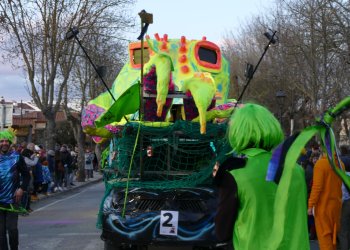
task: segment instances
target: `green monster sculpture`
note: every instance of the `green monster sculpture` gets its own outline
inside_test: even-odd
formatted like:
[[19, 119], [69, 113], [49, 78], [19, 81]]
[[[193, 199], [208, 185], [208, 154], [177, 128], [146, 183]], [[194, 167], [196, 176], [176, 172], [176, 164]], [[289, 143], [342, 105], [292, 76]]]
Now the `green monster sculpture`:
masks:
[[92, 136], [96, 143], [100, 143], [116, 134], [128, 120], [140, 120], [137, 112], [140, 108], [140, 95], [144, 96], [143, 100], [142, 121], [161, 122], [169, 122], [175, 119], [171, 113], [171, 107], [175, 105], [179, 108], [182, 120], [199, 121], [201, 134], [206, 133], [206, 122], [218, 116], [228, 116], [229, 112], [225, 115], [220, 114], [234, 107], [231, 101], [226, 106], [229, 84], [229, 65], [226, 59], [222, 56], [220, 48], [214, 43], [207, 41], [205, 37], [200, 40], [189, 40], [184, 37], [180, 39], [168, 39], [166, 34], [161, 38], [155, 33], [155, 40], [146, 36], [147, 43], [144, 43], [144, 49], [143, 53], [144, 61], [142, 94], [140, 92], [141, 60], [141, 42], [129, 43], [129, 60], [124, 66], [115, 80], [111, 89], [115, 102], [109, 93], [105, 92], [89, 102], [82, 115], [82, 125], [84, 132]]

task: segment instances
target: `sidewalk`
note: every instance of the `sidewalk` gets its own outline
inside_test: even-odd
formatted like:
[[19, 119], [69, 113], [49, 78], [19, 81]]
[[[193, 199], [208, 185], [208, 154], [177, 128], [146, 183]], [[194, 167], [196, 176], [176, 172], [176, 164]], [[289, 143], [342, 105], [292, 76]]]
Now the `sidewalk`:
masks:
[[71, 186], [67, 188], [65, 188], [61, 191], [57, 191], [53, 193], [48, 193], [50, 194], [46, 195], [39, 193], [38, 196], [38, 200], [32, 201], [34, 203], [41, 200], [58, 195], [69, 192], [78, 188], [80, 188], [102, 181], [103, 177], [103, 174], [99, 171], [95, 172], [94, 170], [93, 174], [93, 178], [89, 178], [91, 179], [84, 181], [86, 182], [79, 182], [75, 180], [73, 182], [75, 186]]

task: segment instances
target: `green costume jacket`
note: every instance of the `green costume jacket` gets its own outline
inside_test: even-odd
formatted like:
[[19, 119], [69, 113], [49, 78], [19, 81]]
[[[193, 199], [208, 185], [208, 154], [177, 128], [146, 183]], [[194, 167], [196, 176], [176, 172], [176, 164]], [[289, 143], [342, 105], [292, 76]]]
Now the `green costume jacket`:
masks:
[[[265, 180], [269, 161], [271, 158], [271, 153], [260, 149], [248, 149], [241, 153], [246, 155], [248, 159], [245, 167], [240, 169], [233, 170], [230, 172], [236, 180], [239, 203], [238, 216], [234, 226], [233, 239], [234, 250], [259, 250], [263, 249], [270, 250], [293, 250], [298, 249], [305, 250], [309, 249], [308, 230], [307, 232], [306, 186], [303, 169], [297, 165], [293, 171], [293, 182], [289, 189], [283, 194], [276, 194], [278, 185], [274, 182], [269, 182]], [[276, 208], [277, 203], [275, 198], [279, 199], [279, 195], [284, 195], [288, 196], [288, 206], [283, 208]], [[283, 185], [283, 173], [281, 180]]]

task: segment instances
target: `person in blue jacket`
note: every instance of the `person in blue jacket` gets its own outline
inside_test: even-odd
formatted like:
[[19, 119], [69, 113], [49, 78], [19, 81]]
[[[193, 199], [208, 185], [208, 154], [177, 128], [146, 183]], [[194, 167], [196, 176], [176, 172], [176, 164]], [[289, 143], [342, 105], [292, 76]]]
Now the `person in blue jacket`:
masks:
[[[8, 250], [8, 243], [11, 250], [17, 250], [19, 244], [18, 221], [18, 207], [22, 198], [24, 190], [27, 190], [30, 176], [23, 158], [19, 153], [10, 149], [10, 145], [13, 141], [15, 135], [12, 130], [5, 130], [0, 132], [0, 250]], [[6, 238], [8, 233], [8, 239]]]

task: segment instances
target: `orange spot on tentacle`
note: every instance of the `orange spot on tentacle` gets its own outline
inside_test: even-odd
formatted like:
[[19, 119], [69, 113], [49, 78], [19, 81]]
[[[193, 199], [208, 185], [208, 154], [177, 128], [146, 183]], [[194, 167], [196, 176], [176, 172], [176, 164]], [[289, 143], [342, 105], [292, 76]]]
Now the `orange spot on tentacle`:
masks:
[[181, 41], [180, 39], [181, 43], [181, 44], [185, 44], [186, 42], [186, 37], [185, 36], [181, 36]]
[[185, 55], [181, 55], [183, 56], [179, 57], [179, 62], [181, 63], [185, 63], [187, 60], [187, 56]]
[[189, 67], [186, 65], [185, 65], [181, 67], [181, 71], [185, 74], [189, 72]]

